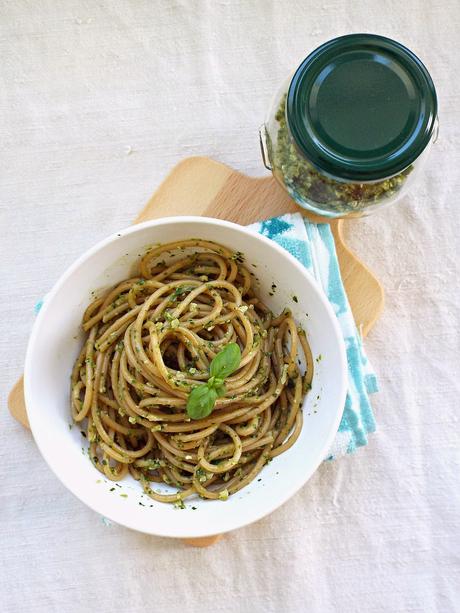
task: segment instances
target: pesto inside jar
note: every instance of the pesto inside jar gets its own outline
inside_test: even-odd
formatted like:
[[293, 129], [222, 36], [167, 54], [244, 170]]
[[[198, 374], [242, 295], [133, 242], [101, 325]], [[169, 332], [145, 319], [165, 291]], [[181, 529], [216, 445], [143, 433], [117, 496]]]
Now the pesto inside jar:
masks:
[[429, 150], [437, 135], [437, 100], [434, 85], [426, 68], [415, 54], [398, 42], [375, 34], [351, 34], [327, 41], [310, 53], [283, 85], [260, 132], [262, 153], [265, 165], [300, 206], [323, 217], [361, 216], [387, 204], [394, 203], [407, 193], [424, 164]]
[[366, 209], [396, 195], [403, 186], [408, 176], [413, 170], [412, 164], [395, 176], [379, 181], [361, 183], [335, 180], [317, 170], [305, 157], [299, 150], [292, 137], [286, 119], [286, 103], [287, 93], [282, 98], [275, 116], [278, 125], [278, 129], [273, 143], [268, 135], [267, 144], [274, 175], [284, 184], [293, 198], [300, 203], [311, 204], [316, 208], [335, 215], [340, 214], [360, 214]]

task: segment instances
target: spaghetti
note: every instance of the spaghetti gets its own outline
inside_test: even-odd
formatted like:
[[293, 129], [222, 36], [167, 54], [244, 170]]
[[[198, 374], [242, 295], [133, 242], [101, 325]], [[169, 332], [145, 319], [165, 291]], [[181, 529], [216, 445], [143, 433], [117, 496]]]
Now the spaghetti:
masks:
[[[312, 385], [313, 361], [305, 333], [298, 327], [287, 308], [276, 318], [254, 291], [253, 276], [243, 264], [243, 256], [213, 242], [192, 238], [149, 249], [139, 262], [139, 274], [118, 284], [88, 306], [83, 317], [83, 329], [87, 336], [73, 369], [71, 380], [71, 403], [73, 420], [86, 426], [90, 458], [98, 470], [111, 480], [119, 480], [129, 473], [142, 483], [145, 493], [156, 501], [182, 503], [184, 499], [196, 494], [206, 499], [225, 499], [250, 483], [269, 460], [289, 449], [297, 439], [302, 427], [302, 399]], [[237, 342], [242, 356], [238, 368], [225, 381], [224, 395], [218, 398], [211, 415], [194, 421], [186, 412], [187, 399], [192, 390], [209, 379], [209, 364], [226, 345]], [[176, 488], [172, 493], [159, 491], [155, 483], [165, 483]], [[302, 374], [298, 351], [304, 353], [306, 368]]]

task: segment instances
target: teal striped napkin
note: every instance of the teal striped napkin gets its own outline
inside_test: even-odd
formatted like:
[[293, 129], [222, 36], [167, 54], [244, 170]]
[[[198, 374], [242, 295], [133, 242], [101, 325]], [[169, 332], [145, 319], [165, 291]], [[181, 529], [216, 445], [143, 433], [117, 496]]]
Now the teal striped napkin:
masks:
[[334, 459], [348, 453], [354, 452], [358, 447], [366, 445], [368, 441], [368, 434], [375, 431], [375, 422], [370, 402], [369, 395], [378, 391], [376, 376], [366, 356], [341, 279], [334, 241], [329, 224], [314, 224], [303, 218], [300, 213], [294, 213], [252, 224], [250, 228], [273, 240], [288, 251], [300, 261], [321, 285], [334, 310], [343, 333], [348, 361], [348, 390], [342, 420], [333, 444], [326, 459]]

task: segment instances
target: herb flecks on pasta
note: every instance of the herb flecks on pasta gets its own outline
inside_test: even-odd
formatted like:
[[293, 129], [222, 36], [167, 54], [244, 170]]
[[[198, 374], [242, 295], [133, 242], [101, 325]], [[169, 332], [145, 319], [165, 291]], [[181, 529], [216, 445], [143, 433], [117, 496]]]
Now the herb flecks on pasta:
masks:
[[[142, 483], [145, 493], [157, 501], [176, 503], [194, 495], [209, 499], [224, 500], [250, 483], [269, 460], [290, 448], [298, 438], [302, 427], [302, 400], [311, 386], [313, 362], [305, 334], [296, 324], [288, 309], [276, 317], [258, 297], [253, 286], [253, 278], [244, 265], [244, 257], [214, 242], [191, 239], [152, 248], [140, 259], [137, 275], [114, 286], [90, 304], [84, 314], [82, 324], [87, 337], [72, 371], [71, 402], [73, 420], [86, 428], [90, 457], [96, 468], [110, 480], [118, 481], [129, 473]], [[298, 352], [304, 353], [306, 369], [301, 373]], [[175, 490], [160, 491], [157, 484], [167, 484]]]

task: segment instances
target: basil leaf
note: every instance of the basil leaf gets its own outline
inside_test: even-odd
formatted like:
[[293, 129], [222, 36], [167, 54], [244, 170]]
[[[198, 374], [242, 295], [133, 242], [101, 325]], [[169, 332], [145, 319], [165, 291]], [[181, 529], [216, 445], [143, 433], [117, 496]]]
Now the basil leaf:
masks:
[[200, 385], [192, 390], [188, 397], [187, 404], [187, 414], [193, 419], [201, 419], [207, 417], [212, 412], [218, 395], [215, 389], [206, 385]]
[[224, 379], [238, 368], [241, 361], [241, 352], [237, 343], [230, 343], [215, 356], [210, 365], [210, 376], [207, 383], [194, 388], [188, 396], [186, 409], [189, 416], [193, 419], [201, 419], [206, 417], [212, 412], [217, 398], [225, 395], [226, 391], [224, 384]]
[[226, 392], [226, 389], [224, 385], [222, 384], [215, 384], [213, 389], [216, 391], [218, 397], [222, 397], [225, 396]]
[[234, 372], [239, 366], [241, 359], [241, 353], [239, 345], [236, 343], [230, 343], [223, 348], [215, 357], [210, 364], [210, 375], [215, 378], [224, 379]]

